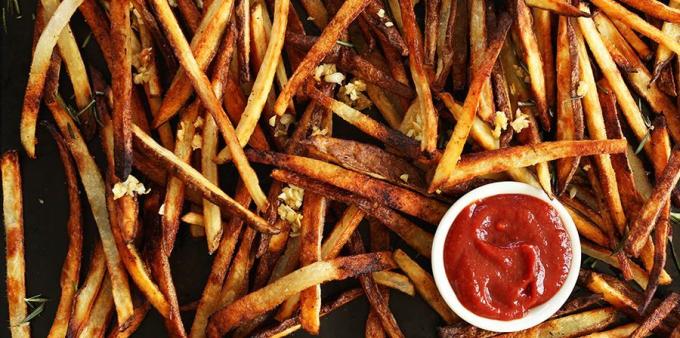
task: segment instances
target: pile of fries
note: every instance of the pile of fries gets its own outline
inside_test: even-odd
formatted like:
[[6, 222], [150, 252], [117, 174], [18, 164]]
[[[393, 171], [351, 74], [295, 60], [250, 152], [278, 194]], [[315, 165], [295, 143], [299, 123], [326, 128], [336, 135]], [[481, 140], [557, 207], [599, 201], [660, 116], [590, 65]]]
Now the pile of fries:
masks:
[[[318, 335], [323, 316], [364, 295], [371, 306], [364, 331], [367, 337], [405, 337], [389, 307], [390, 289], [421, 297], [442, 317], [441, 337], [496, 337], [460, 321], [439, 296], [428, 267], [415, 262], [414, 256], [429, 257], [434, 229], [449, 206], [460, 195], [489, 181], [516, 180], [538, 187], [567, 206], [579, 230], [586, 261], [581, 272], [580, 289], [556, 316], [536, 327], [504, 337], [614, 337], [658, 335], [680, 337], [679, 293], [661, 297], [656, 288], [672, 283], [665, 268], [672, 204], [680, 208], [680, 192], [674, 190], [680, 173], [680, 94], [680, 1], [616, 0], [420, 0], [270, 0], [39, 0], [35, 20], [33, 56], [21, 114], [20, 138], [28, 158], [38, 157], [36, 131], [41, 105], [46, 106], [45, 123], [58, 147], [66, 175], [70, 207], [68, 223], [69, 245], [60, 281], [62, 292], [49, 337], [131, 336], [151, 310], [163, 316], [168, 335], [178, 337], [281, 337], [301, 329]], [[25, 280], [21, 178], [17, 151], [8, 151], [2, 158], [2, 188], [7, 251], [7, 289], [12, 337], [29, 337], [31, 318]], [[206, 254], [214, 258], [202, 294], [191, 312], [180, 312], [169, 259], [179, 234], [206, 238]], [[97, 69], [82, 56], [70, 26], [75, 11], [81, 13], [108, 69]], [[99, 234], [83, 278], [83, 216], [91, 212]], [[362, 288], [349, 290], [324, 304], [321, 283], [356, 277]], [[106, 155], [101, 167], [92, 156], [93, 147]], [[359, 230], [365, 226], [370, 240], [366, 246]], [[83, 191], [90, 210], [84, 210], [79, 190]], [[60, 93], [72, 90], [74, 97], [65, 99]]]

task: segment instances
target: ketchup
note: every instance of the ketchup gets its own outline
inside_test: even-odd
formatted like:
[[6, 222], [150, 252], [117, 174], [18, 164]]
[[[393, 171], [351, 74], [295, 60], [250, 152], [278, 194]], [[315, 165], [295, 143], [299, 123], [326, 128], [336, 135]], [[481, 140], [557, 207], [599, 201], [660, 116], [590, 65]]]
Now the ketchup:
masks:
[[444, 263], [447, 276], [460, 302], [471, 312], [484, 317], [502, 320], [509, 320], [523, 317], [526, 311], [549, 300], [563, 284], [569, 272], [572, 256], [570, 240], [557, 211], [549, 204], [535, 197], [519, 194], [503, 194], [481, 199], [469, 205], [457, 216], [446, 238], [444, 250]]

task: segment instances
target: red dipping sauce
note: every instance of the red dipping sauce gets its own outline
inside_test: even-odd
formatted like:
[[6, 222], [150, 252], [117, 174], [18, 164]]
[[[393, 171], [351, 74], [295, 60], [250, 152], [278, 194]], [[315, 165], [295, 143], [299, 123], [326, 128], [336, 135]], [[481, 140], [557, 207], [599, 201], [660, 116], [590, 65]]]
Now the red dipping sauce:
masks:
[[461, 304], [475, 314], [492, 319], [509, 320], [520, 318], [531, 308], [549, 300], [562, 286], [569, 272], [572, 258], [571, 243], [558, 212], [549, 204], [537, 198], [521, 194], [504, 194], [489, 197], [476, 201], [464, 208], [455, 220], [447, 236], [444, 247], [444, 262], [446, 274]]

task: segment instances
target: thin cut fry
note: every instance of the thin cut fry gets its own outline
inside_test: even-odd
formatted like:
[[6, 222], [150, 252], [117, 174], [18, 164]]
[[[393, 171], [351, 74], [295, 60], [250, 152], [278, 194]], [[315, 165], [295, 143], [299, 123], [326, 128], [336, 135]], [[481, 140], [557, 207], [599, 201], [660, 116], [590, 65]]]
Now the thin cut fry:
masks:
[[524, 338], [545, 336], [550, 337], [573, 337], [582, 335], [603, 329], [619, 321], [621, 317], [615, 309], [611, 307], [596, 309], [575, 314], [547, 321], [532, 328], [519, 332], [500, 335], [495, 337], [510, 338]]
[[[305, 266], [321, 260], [321, 239], [322, 235], [327, 203], [324, 197], [308, 191], [304, 196], [303, 209], [303, 216], [300, 236], [302, 240], [300, 259], [300, 265]], [[320, 285], [315, 285], [300, 292], [300, 318], [303, 328], [307, 331], [313, 334], [318, 334], [320, 325], [321, 293]]]
[[8, 151], [2, 155], [0, 162], [0, 170], [2, 174], [3, 208], [6, 248], [6, 260], [7, 276], [6, 283], [7, 301], [9, 308], [9, 322], [12, 338], [30, 337], [30, 323], [24, 320], [28, 314], [26, 300], [24, 249], [24, 236], [22, 186], [18, 155], [16, 151]]
[[[620, 262], [612, 252], [606, 249], [597, 246], [583, 240], [582, 245], [582, 252], [586, 255], [594, 258], [620, 270], [621, 271]], [[634, 281], [642, 288], [646, 288], [648, 281], [648, 276], [646, 271], [633, 262], [630, 262], [630, 266]]]
[[83, 0], [65, 0], [58, 6], [50, 20], [45, 27], [36, 45], [34, 53], [24, 98], [21, 117], [20, 131], [21, 143], [31, 159], [35, 157], [35, 145], [37, 142], [35, 138], [35, 132], [40, 102], [45, 84], [48, 70], [52, 53], [62, 30], [66, 27], [71, 17], [76, 11]]
[[[469, 88], [472, 88], [472, 82], [476, 74], [480, 69], [481, 63], [486, 60], [484, 52], [487, 47], [487, 36], [489, 31], [487, 23], [487, 18], [491, 15], [487, 15], [486, 1], [475, 0], [473, 1], [468, 1], [469, 11], [469, 66], [467, 68]], [[489, 80], [485, 80], [482, 87], [478, 106], [475, 110], [481, 119], [487, 121], [491, 121], [495, 112], [493, 105], [493, 95], [491, 86]]]
[[627, 25], [618, 20], [612, 20], [614, 24], [619, 31], [624, 37], [629, 44], [634, 48], [640, 57], [644, 60], [649, 60], [653, 56], [652, 51], [646, 43]]
[[663, 300], [660, 305], [653, 310], [645, 319], [639, 327], [631, 334], [630, 338], [640, 338], [645, 337], [666, 318], [673, 309], [677, 306], [680, 301], [680, 294], [676, 293], [672, 293]]
[[581, 11], [576, 7], [572, 5], [567, 2], [558, 0], [525, 0], [526, 5], [531, 7], [540, 8], [551, 11], [552, 12], [564, 16], [578, 17], [579, 16], [589, 16], [589, 13], [585, 13]]
[[130, 107], [132, 84], [130, 38], [132, 33], [130, 21], [130, 5], [128, 0], [112, 0], [110, 6], [111, 28], [111, 42], [113, 46], [113, 61], [111, 90], [115, 93], [112, 116], [114, 132], [114, 159], [116, 176], [122, 181], [126, 180], [132, 169], [132, 136], [131, 132], [132, 114]]
[[406, 273], [413, 282], [419, 295], [442, 317], [447, 324], [450, 324], [458, 320], [457, 316], [449, 308], [439, 294], [435, 285], [432, 277], [405, 253], [398, 248], [394, 253], [393, 257], [400, 269]]
[[644, 13], [649, 15], [663, 20], [664, 21], [668, 21], [676, 23], [680, 23], [680, 11], [676, 8], [668, 6], [663, 3], [657, 1], [649, 0], [622, 0], [622, 2], [630, 6], [639, 10]]
[[114, 309], [114, 299], [112, 296], [112, 284], [109, 278], [105, 278], [102, 286], [92, 307], [91, 314], [87, 322], [85, 323], [83, 328], [78, 337], [98, 337], [104, 335], [108, 324]]
[[68, 336], [77, 336], [90, 314], [91, 308], [99, 291], [106, 273], [106, 266], [104, 252], [100, 241], [97, 241], [91, 257], [87, 274], [73, 301], [73, 310], [70, 318], [68, 330]]

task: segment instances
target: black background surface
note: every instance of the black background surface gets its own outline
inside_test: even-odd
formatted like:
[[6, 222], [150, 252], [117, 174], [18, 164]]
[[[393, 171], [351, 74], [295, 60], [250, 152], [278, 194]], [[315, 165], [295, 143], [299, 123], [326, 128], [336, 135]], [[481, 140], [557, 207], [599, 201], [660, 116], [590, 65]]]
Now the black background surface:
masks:
[[[41, 295], [50, 299], [41, 315], [30, 322], [34, 337], [43, 337], [47, 335], [55, 313], [60, 294], [59, 277], [67, 245], [66, 223], [68, 206], [63, 170], [53, 142], [45, 129], [39, 126], [37, 130], [37, 159], [29, 160], [20, 146], [18, 129], [22, 99], [31, 60], [31, 46], [35, 0], [20, 1], [21, 15], [8, 13], [8, 0], [0, 0], [5, 11], [6, 29], [0, 26], [0, 124], [0, 150], [18, 149], [20, 153], [24, 188], [24, 205], [27, 296]], [[171, 260], [174, 278], [180, 304], [185, 304], [198, 299], [205, 283], [212, 259], [208, 254], [204, 238], [191, 238], [186, 228], [182, 226]], [[443, 324], [441, 320], [422, 299], [391, 291], [390, 306], [401, 328], [407, 337], [436, 337], [436, 326]], [[363, 337], [368, 305], [365, 298], [361, 298], [323, 318], [320, 336], [325, 337]], [[7, 305], [4, 282], [6, 271], [4, 256], [5, 239], [0, 242], [2, 276], [0, 306], [0, 336], [9, 336]], [[159, 315], [152, 310], [134, 336], [143, 337], [156, 337], [165, 336], [165, 329]], [[86, 270], [93, 239], [97, 234], [86, 200], [82, 197], [85, 226], [85, 252], [83, 260], [82, 274]], [[93, 38], [83, 50], [84, 59], [103, 71], [107, 70]], [[322, 289], [324, 299], [332, 298], [342, 290], [359, 286], [356, 281], [326, 283]], [[80, 45], [86, 39], [88, 32], [80, 14], [76, 13], [71, 26]], [[336, 119], [336, 128], [343, 137], [364, 138], [359, 133]], [[234, 171], [221, 169], [223, 186], [230, 192], [235, 181]], [[98, 162], [102, 159], [97, 140], [90, 143], [90, 147]], [[188, 331], [193, 317], [193, 312], [184, 312], [182, 316]], [[669, 254], [667, 270], [674, 276], [679, 276]], [[672, 286], [660, 288], [660, 292], [665, 295], [672, 289], [678, 290], [677, 277]], [[393, 236], [394, 246], [403, 248], [414, 258], [414, 253]], [[43, 110], [39, 120], [51, 120], [49, 113]], [[430, 266], [426, 258], [416, 257], [422, 266]], [[293, 337], [308, 337], [304, 332], [297, 332]], [[66, 98], [72, 94], [63, 89], [62, 96]], [[433, 233], [434, 228], [425, 226]]]

